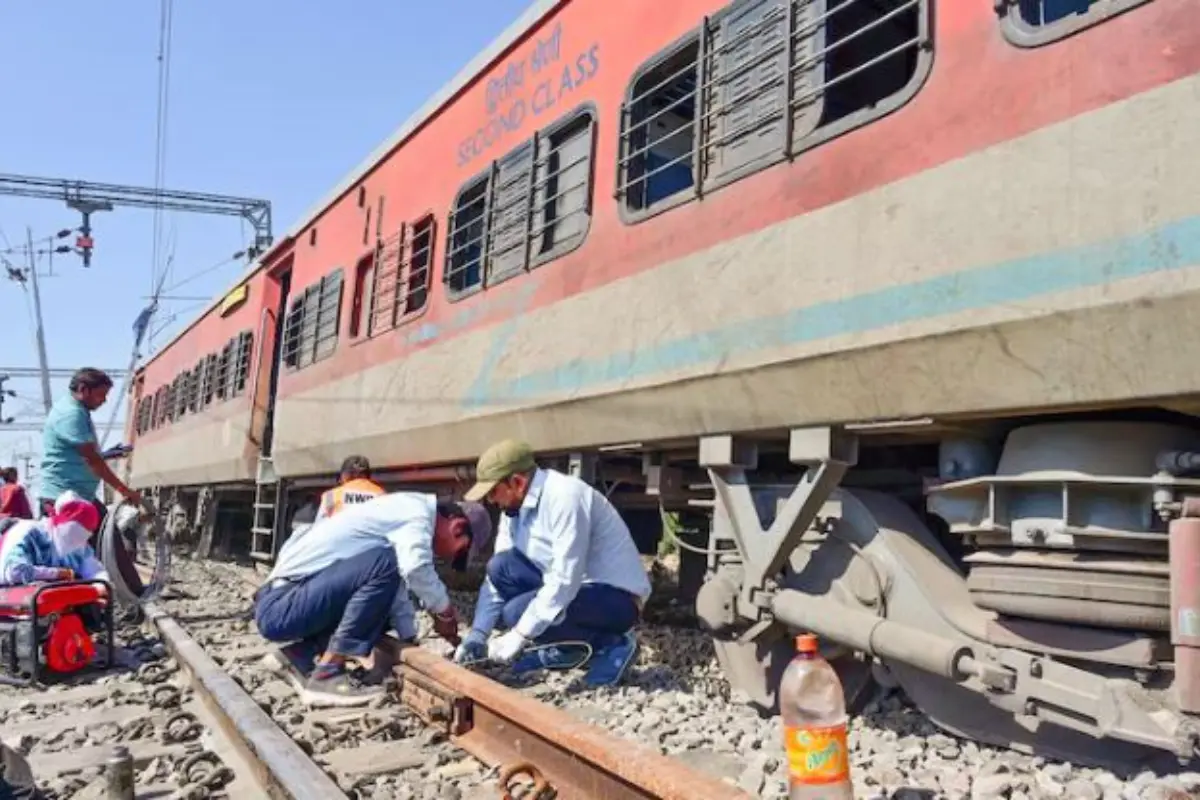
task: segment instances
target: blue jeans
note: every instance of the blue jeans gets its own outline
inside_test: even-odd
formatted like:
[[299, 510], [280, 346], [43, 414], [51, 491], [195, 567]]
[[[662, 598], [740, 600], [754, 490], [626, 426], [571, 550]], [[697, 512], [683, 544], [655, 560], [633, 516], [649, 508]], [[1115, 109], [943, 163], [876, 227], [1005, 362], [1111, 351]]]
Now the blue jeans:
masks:
[[[255, 618], [261, 636], [275, 642], [329, 639], [326, 650], [337, 655], [360, 657], [368, 655], [384, 632], [394, 611], [407, 608], [409, 631], [397, 630], [403, 636], [415, 633], [412, 607], [407, 596], [407, 589], [399, 574], [395, 553], [391, 547], [379, 547], [337, 562], [311, 575], [263, 588], [256, 601]], [[397, 628], [405, 620], [391, 620]]]
[[[586, 642], [597, 652], [615, 643], [637, 623], [639, 612], [634, 595], [607, 584], [584, 584], [568, 607], [562, 621], [546, 629], [536, 640], [538, 644], [572, 641]], [[541, 570], [524, 554], [513, 548], [494, 555], [487, 565], [488, 578], [500, 597], [505, 600], [501, 616], [501, 628], [510, 629], [515, 626], [544, 582]]]

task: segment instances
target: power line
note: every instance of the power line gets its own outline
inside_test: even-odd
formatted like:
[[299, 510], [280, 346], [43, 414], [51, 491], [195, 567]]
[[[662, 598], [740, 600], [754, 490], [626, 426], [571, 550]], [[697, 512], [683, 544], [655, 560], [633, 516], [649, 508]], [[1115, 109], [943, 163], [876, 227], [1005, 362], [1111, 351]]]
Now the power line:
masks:
[[[172, 0], [161, 0], [158, 57], [158, 79], [154, 165], [154, 189], [161, 192], [163, 186], [167, 146], [167, 125], [170, 90], [170, 55], [173, 5]], [[162, 219], [162, 209], [156, 207], [153, 218], [151, 270], [150, 284], [152, 293], [156, 293], [155, 286], [163, 284], [158, 278], [161, 257]], [[162, 265], [163, 273], [169, 273], [169, 265]]]

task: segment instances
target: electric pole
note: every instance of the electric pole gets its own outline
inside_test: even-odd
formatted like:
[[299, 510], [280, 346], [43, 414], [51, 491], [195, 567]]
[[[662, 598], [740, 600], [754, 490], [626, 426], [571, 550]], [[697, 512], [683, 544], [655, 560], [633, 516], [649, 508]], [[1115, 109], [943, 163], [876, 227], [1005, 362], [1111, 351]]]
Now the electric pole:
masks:
[[29, 268], [35, 317], [35, 335], [38, 354], [43, 403], [45, 412], [49, 414], [52, 404], [48, 360], [46, 350], [36, 261], [31, 228], [27, 225], [27, 241], [30, 264]]

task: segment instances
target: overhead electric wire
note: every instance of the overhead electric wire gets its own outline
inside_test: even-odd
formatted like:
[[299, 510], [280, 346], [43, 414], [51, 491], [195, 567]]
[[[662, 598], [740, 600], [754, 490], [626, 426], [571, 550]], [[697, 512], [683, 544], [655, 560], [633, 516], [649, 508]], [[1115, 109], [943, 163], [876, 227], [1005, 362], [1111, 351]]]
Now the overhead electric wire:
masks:
[[[167, 129], [169, 111], [171, 44], [173, 0], [161, 0], [158, 57], [158, 87], [155, 142], [154, 180], [153, 189], [161, 191], [164, 185], [168, 136]], [[162, 252], [162, 209], [156, 206], [153, 213], [151, 280], [152, 295], [155, 286], [159, 284], [158, 273]], [[163, 265], [164, 272], [169, 269]]]

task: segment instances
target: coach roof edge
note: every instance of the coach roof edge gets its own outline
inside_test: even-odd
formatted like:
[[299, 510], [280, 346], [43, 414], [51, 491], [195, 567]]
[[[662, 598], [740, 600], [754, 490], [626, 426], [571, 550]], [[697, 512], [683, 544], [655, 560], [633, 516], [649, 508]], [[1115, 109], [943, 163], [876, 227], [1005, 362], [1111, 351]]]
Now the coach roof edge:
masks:
[[211, 313], [224, 299], [228, 293], [251, 278], [275, 257], [276, 251], [291, 243], [312, 221], [323, 213], [371, 172], [394, 150], [482, 75], [484, 70], [516, 44], [548, 15], [569, 0], [535, 0], [522, 15], [475, 57], [403, 123], [390, 137], [344, 178], [317, 204], [313, 207], [263, 254], [257, 262], [219, 295], [185, 327], [174, 336], [153, 355], [138, 366], [135, 372], [141, 372]]

